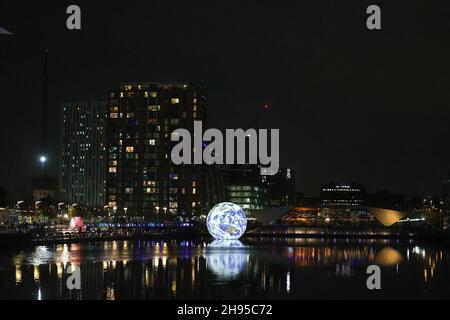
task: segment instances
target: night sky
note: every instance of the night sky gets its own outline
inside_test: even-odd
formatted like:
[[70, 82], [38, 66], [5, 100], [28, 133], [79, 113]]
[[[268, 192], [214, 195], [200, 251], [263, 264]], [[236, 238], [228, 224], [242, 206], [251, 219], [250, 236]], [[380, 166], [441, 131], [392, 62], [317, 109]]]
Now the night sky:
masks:
[[[39, 1], [1, 0], [0, 5], [0, 26], [12, 32], [14, 36], [0, 36], [0, 183], [13, 199], [29, 197], [29, 180], [40, 171], [38, 165], [40, 130], [42, 52], [46, 47], [50, 52], [50, 104], [49, 125], [51, 152], [50, 157], [51, 172], [57, 176], [61, 102], [104, 100], [110, 89], [128, 81], [185, 81], [204, 85], [209, 95], [209, 127], [228, 128], [251, 127], [263, 104], [270, 104], [272, 109], [261, 122], [261, 127], [281, 129], [281, 166], [297, 169], [297, 190], [318, 196], [320, 186], [330, 181], [363, 183], [371, 191], [386, 189], [410, 196], [432, 194], [441, 195], [441, 182], [450, 170], [450, 4], [446, 1], [247, 1], [166, 1]], [[366, 7], [377, 3], [382, 9], [382, 31], [369, 31], [366, 27]], [[75, 3], [82, 8], [82, 31], [66, 30], [66, 7]]]

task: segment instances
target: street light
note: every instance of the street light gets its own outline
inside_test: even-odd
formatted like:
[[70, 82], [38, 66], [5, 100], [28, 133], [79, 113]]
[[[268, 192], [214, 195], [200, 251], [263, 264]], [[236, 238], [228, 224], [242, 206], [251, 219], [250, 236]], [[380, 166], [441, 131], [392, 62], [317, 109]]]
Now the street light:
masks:
[[42, 174], [44, 174], [45, 170], [45, 165], [47, 161], [48, 160], [46, 156], [42, 155], [39, 159], [39, 161], [41, 165]]
[[159, 212], [160, 208], [161, 207], [157, 206], [154, 208], [156, 209], [157, 223], [158, 225], [159, 221]]

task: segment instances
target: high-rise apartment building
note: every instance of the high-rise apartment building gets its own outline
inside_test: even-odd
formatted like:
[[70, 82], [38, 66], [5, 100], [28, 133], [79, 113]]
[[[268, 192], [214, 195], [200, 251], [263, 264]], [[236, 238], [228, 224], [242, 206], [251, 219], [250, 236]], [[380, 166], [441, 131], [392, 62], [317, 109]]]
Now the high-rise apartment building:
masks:
[[107, 153], [108, 161], [106, 185], [107, 203], [117, 214], [138, 215], [156, 215], [161, 219], [172, 219], [176, 217], [188, 217], [204, 214], [206, 209], [205, 198], [204, 167], [200, 165], [174, 165], [171, 160], [171, 150], [176, 143], [171, 142], [171, 135], [174, 130], [181, 128], [187, 129], [193, 136], [194, 121], [206, 121], [206, 95], [201, 87], [183, 83], [140, 83], [122, 85], [119, 90], [112, 92], [108, 103], [107, 128]]
[[63, 105], [63, 112], [61, 142], [60, 194], [61, 201], [71, 204], [76, 204], [92, 208], [102, 208], [106, 205], [105, 194], [106, 168], [106, 141], [105, 131], [107, 103], [106, 102], [91, 102], [69, 103]]

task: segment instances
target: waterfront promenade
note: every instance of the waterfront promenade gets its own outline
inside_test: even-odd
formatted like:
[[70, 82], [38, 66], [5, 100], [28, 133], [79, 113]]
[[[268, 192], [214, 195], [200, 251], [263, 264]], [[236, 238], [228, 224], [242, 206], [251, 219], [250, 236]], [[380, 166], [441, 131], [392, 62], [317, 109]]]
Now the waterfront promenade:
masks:
[[[120, 229], [101, 232], [83, 232], [64, 230], [31, 230], [27, 232], [23, 230], [18, 230], [0, 231], [0, 248], [27, 246], [33, 246], [57, 244], [90, 242], [120, 240], [157, 240], [180, 239], [207, 239], [211, 238], [206, 229], [191, 227], [166, 227], [164, 228], [142, 229]], [[449, 232], [427, 232], [422, 230], [386, 228], [349, 228], [297, 227], [275, 226], [270, 227], [260, 227], [249, 229], [243, 238], [255, 239], [272, 238], [304, 238], [345, 239], [401, 239], [422, 240], [428, 242], [437, 242], [449, 244], [450, 236]]]

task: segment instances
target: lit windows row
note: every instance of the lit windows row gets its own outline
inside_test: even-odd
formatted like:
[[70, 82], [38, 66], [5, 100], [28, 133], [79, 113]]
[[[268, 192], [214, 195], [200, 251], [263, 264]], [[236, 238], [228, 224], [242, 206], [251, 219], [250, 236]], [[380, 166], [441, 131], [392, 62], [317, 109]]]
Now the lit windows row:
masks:
[[251, 191], [262, 192], [267, 191], [259, 187], [245, 186], [230, 186], [226, 189], [228, 189], [228, 191], [236, 192], [243, 191]]
[[[117, 119], [125, 117], [123, 113], [111, 112], [110, 114], [110, 118], [113, 119]], [[133, 119], [135, 117], [135, 113], [133, 112], [128, 112], [130, 113], [126, 113], [125, 116], [128, 119]]]
[[333, 189], [329, 189], [327, 188], [322, 190], [325, 192], [359, 192], [362, 190], [358, 189], [351, 189], [345, 188]]

